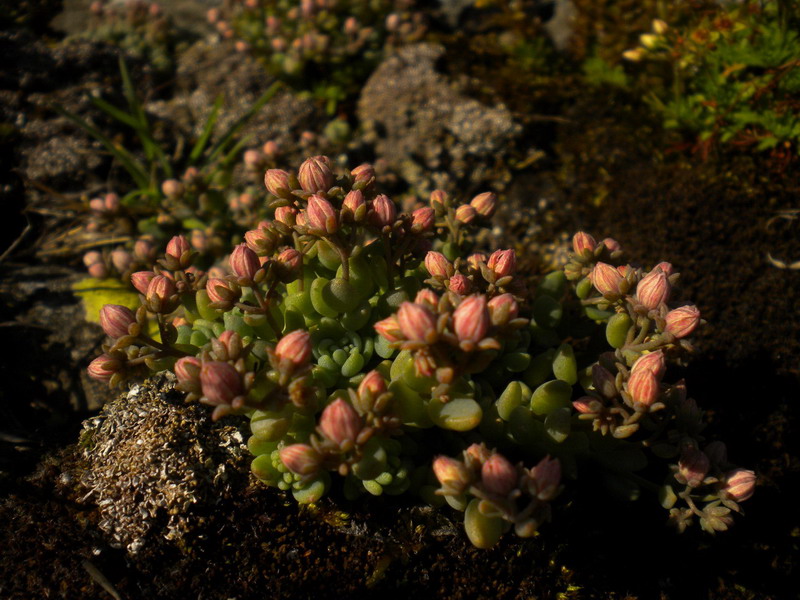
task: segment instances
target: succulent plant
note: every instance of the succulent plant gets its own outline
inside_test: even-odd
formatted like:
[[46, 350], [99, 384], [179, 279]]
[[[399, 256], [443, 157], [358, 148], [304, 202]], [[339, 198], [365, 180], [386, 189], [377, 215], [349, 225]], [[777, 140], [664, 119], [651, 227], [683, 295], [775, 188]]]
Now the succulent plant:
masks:
[[[701, 413], [682, 383], [664, 382], [668, 362], [683, 359], [691, 348], [687, 338], [702, 321], [696, 307], [672, 300], [678, 275], [667, 262], [646, 270], [623, 263], [620, 244], [578, 232], [567, 268], [536, 278], [517, 271], [514, 250], [498, 250], [487, 256], [471, 247], [474, 229], [493, 215], [498, 199], [488, 192], [462, 203], [437, 190], [426, 205], [403, 214], [388, 196], [378, 193], [370, 164], [340, 172], [326, 156], [308, 158], [295, 173], [271, 168], [265, 174], [270, 219], [245, 234], [245, 242], [232, 249], [225, 272], [205, 273], [192, 266], [195, 251], [184, 237], [175, 236], [155, 268], [131, 276], [142, 297], [137, 312], [113, 304], [103, 308], [100, 322], [112, 341], [89, 367], [91, 377], [115, 384], [147, 370], [172, 369], [187, 399], [213, 406], [213, 418], [240, 413], [250, 419], [253, 474], [266, 484], [291, 492], [299, 502], [315, 502], [335, 484], [346, 497], [414, 492], [435, 506], [445, 503], [463, 512], [467, 535], [476, 546], [488, 549], [512, 526], [518, 536], [529, 537], [552, 515], [551, 504], [567, 480], [576, 478], [586, 462], [601, 466], [617, 487], [628, 492], [641, 483], [657, 490], [675, 525], [682, 530], [697, 516], [706, 531], [724, 530], [753, 490], [754, 474], [728, 464], [724, 445], [703, 439]], [[636, 473], [651, 462], [662, 462], [664, 479], [658, 486]]]

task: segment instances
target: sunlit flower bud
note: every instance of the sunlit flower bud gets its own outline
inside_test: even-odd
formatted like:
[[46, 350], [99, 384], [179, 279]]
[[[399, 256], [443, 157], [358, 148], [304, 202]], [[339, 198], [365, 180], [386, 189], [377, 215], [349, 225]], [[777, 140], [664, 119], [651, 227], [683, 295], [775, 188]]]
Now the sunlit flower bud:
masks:
[[484, 488], [490, 492], [503, 496], [508, 495], [517, 485], [518, 476], [516, 468], [505, 458], [499, 454], [493, 454], [489, 459], [484, 462], [481, 469], [481, 482]]
[[227, 281], [221, 278], [210, 278], [206, 284], [206, 291], [210, 300], [213, 302], [230, 302], [235, 296]]
[[280, 197], [290, 191], [290, 178], [288, 172], [280, 169], [268, 169], [265, 174], [264, 181], [266, 189], [272, 194]]
[[492, 253], [489, 258], [487, 264], [488, 268], [492, 270], [498, 278], [509, 276], [513, 274], [516, 268], [516, 255], [514, 250], [509, 249], [507, 250], [498, 250]]
[[308, 331], [302, 330], [296, 330], [284, 336], [283, 336], [276, 346], [274, 351], [277, 358], [283, 361], [287, 361], [297, 366], [303, 366], [308, 363], [312, 353], [311, 339]]
[[599, 243], [603, 245], [611, 252], [621, 251], [622, 249], [621, 244], [616, 240], [612, 238], [605, 238]]
[[617, 389], [614, 375], [600, 364], [595, 364], [592, 368], [592, 383], [595, 390], [601, 395], [606, 398], [613, 398], [617, 396]]
[[366, 212], [366, 201], [363, 194], [360, 190], [351, 190], [345, 197], [342, 204], [343, 209], [347, 209], [354, 218], [358, 219], [363, 218], [363, 216]]
[[277, 37], [273, 37], [270, 41], [270, 45], [272, 49], [276, 52], [283, 52], [286, 48], [286, 42], [283, 38]]
[[179, 198], [184, 194], [185, 189], [183, 183], [182, 183], [176, 179], [168, 179], [163, 182], [161, 186], [162, 193], [168, 198], [174, 199]]
[[460, 342], [471, 342], [476, 344], [482, 340], [486, 335], [488, 331], [490, 323], [490, 318], [487, 306], [487, 301], [485, 295], [473, 295], [463, 300], [453, 314], [453, 329]]
[[143, 262], [150, 262], [155, 258], [157, 250], [155, 244], [150, 239], [144, 238], [139, 238], [134, 245], [134, 254], [137, 259]]
[[591, 403], [595, 401], [594, 397], [588, 396], [584, 396], [572, 402], [573, 407], [578, 413], [585, 414], [592, 413]]
[[435, 211], [429, 207], [421, 207], [412, 212], [412, 226], [422, 232], [431, 231], [435, 225]]
[[659, 379], [662, 377], [666, 369], [666, 363], [663, 351], [659, 350], [657, 351], [648, 353], [643, 355], [637, 359], [632, 368], [632, 372], [636, 372], [644, 370], [649, 370]]
[[356, 34], [359, 30], [359, 26], [358, 22], [356, 18], [351, 16], [346, 19], [343, 27], [343, 31], [346, 35], [351, 36]]
[[583, 255], [585, 251], [592, 252], [596, 249], [597, 243], [593, 236], [585, 232], [581, 231], [573, 235], [572, 242], [573, 251], [578, 255]]
[[497, 205], [497, 196], [492, 192], [485, 192], [475, 196], [470, 202], [470, 204], [481, 217], [486, 218], [492, 217], [495, 212]]
[[310, 229], [323, 234], [333, 234], [339, 229], [339, 217], [338, 213], [331, 203], [322, 197], [317, 195], [312, 195], [309, 199], [305, 214]]
[[471, 205], [467, 204], [463, 204], [457, 208], [455, 216], [456, 220], [464, 224], [469, 224], [473, 222], [477, 216], [477, 212]]
[[335, 177], [330, 167], [328, 157], [320, 156], [316, 156], [308, 159], [301, 164], [298, 174], [298, 180], [303, 190], [312, 193], [321, 192], [326, 192], [335, 184]]
[[183, 357], [177, 360], [174, 367], [174, 371], [179, 383], [192, 387], [199, 382], [200, 375], [202, 364], [198, 358], [189, 356], [190, 357]]
[[300, 252], [293, 248], [286, 248], [278, 255], [277, 260], [280, 264], [284, 266], [287, 270], [292, 272], [299, 271], [303, 264], [303, 256]]
[[432, 277], [443, 279], [450, 277], [453, 274], [454, 270], [452, 265], [443, 254], [435, 251], [430, 251], [426, 256], [424, 262], [426, 268]]
[[110, 254], [112, 264], [117, 271], [124, 274], [131, 266], [133, 262], [133, 257], [130, 252], [129, 252], [123, 248], [115, 248]]
[[619, 273], [622, 277], [625, 277], [635, 269], [629, 265], [621, 265], [616, 268]]
[[639, 40], [640, 44], [644, 47], [648, 49], [653, 49], [657, 45], [659, 40], [658, 36], [651, 34], [645, 34], [640, 35]]
[[241, 351], [243, 346], [241, 336], [236, 332], [232, 330], [225, 330], [218, 336], [217, 340], [225, 349], [229, 358], [238, 356]]
[[244, 152], [243, 159], [246, 166], [252, 169], [258, 169], [262, 168], [265, 164], [265, 157], [259, 150], [255, 149], [250, 149]]
[[439, 456], [432, 462], [432, 468], [435, 476], [445, 490], [450, 491], [455, 494], [460, 494], [471, 484], [472, 476], [468, 468], [461, 462], [455, 459], [445, 456]]
[[469, 293], [472, 287], [472, 282], [467, 277], [460, 273], [456, 273], [449, 279], [448, 286], [449, 290], [459, 295], [463, 296]]
[[537, 482], [537, 498], [543, 501], [548, 501], [553, 499], [557, 494], [561, 478], [561, 465], [558, 459], [552, 459], [548, 456], [540, 461], [530, 472], [532, 477]]
[[403, 302], [400, 307], [397, 314], [397, 320], [400, 330], [405, 338], [411, 341], [428, 342], [436, 336], [436, 318], [430, 309], [425, 306], [409, 302]]
[[643, 305], [649, 309], [655, 309], [668, 300], [671, 289], [671, 286], [665, 273], [658, 268], [656, 268], [645, 276], [638, 284], [636, 288], [636, 299]]
[[128, 329], [130, 325], [136, 322], [136, 317], [132, 310], [124, 306], [112, 304], [105, 304], [99, 313], [101, 327], [106, 334], [112, 338], [119, 338], [128, 334]]
[[278, 143], [272, 140], [268, 140], [262, 147], [262, 151], [266, 157], [271, 158], [277, 157], [280, 153], [280, 147]]
[[102, 215], [105, 211], [105, 207], [104, 202], [102, 198], [94, 198], [89, 201], [89, 207], [91, 211]]
[[338, 398], [324, 409], [319, 421], [319, 430], [326, 438], [341, 446], [348, 442], [354, 443], [362, 428], [361, 418], [352, 406], [342, 398]]
[[108, 274], [108, 270], [103, 260], [101, 252], [95, 251], [89, 251], [83, 257], [83, 261], [89, 273], [92, 277], [100, 279], [105, 278]]
[[632, 62], [637, 62], [641, 61], [644, 57], [646, 53], [645, 49], [641, 47], [636, 47], [638, 48], [628, 49], [622, 53], [623, 58]]
[[95, 359], [87, 366], [87, 372], [90, 377], [96, 380], [105, 382], [109, 381], [114, 374], [119, 370], [119, 361], [112, 359], [106, 354], [103, 354]]
[[492, 452], [483, 444], [473, 443], [463, 452], [468, 465], [470, 460], [473, 461], [479, 465], [483, 465], [492, 455]]
[[666, 322], [665, 330], [680, 339], [690, 335], [700, 323], [700, 312], [695, 305], [687, 305], [668, 312], [665, 318]]
[[206, 13], [206, 18], [208, 23], [213, 25], [220, 19], [221, 13], [219, 8], [210, 8]]
[[252, 279], [256, 274], [260, 267], [260, 263], [257, 254], [245, 244], [240, 244], [233, 250], [229, 261], [232, 272], [238, 277], [248, 279]]
[[359, 385], [358, 389], [358, 393], [361, 397], [368, 391], [375, 397], [379, 396], [387, 391], [386, 383], [382, 375], [377, 370], [372, 370], [367, 374]]
[[183, 181], [188, 184], [192, 184], [197, 182], [200, 178], [200, 171], [195, 167], [188, 167], [182, 176]]
[[710, 463], [708, 457], [700, 450], [695, 445], [684, 447], [678, 463], [678, 472], [685, 481], [690, 487], [696, 487], [701, 485], [710, 467]]
[[478, 252], [471, 255], [467, 258], [467, 262], [472, 269], [476, 271], [480, 271], [480, 264], [483, 263], [485, 264], [489, 257], [486, 254]]
[[675, 272], [673, 265], [669, 262], [663, 261], [656, 265], [654, 270], [660, 268], [664, 272], [667, 277], [671, 276]]
[[428, 307], [434, 312], [438, 309], [439, 299], [436, 293], [429, 289], [426, 288], [419, 291], [416, 296], [414, 302]]
[[715, 441], [708, 444], [704, 450], [704, 451], [712, 465], [721, 465], [727, 463], [727, 449], [725, 444], [720, 441]]
[[312, 447], [306, 444], [293, 444], [282, 448], [279, 452], [280, 458], [283, 464], [292, 472], [302, 476], [314, 474], [320, 469], [321, 457], [317, 451]]
[[619, 294], [619, 285], [622, 281], [622, 275], [612, 266], [606, 263], [598, 262], [592, 270], [590, 277], [595, 288], [602, 294]]
[[442, 210], [446, 203], [448, 199], [447, 193], [440, 189], [438, 189], [431, 192], [430, 199], [430, 206], [436, 210]]
[[373, 166], [367, 163], [365, 163], [355, 168], [351, 171], [351, 175], [354, 179], [354, 183], [362, 183], [367, 187], [375, 180], [375, 172]]
[[110, 214], [114, 214], [118, 212], [120, 208], [121, 203], [120, 199], [118, 195], [114, 193], [109, 193], [104, 196], [103, 201], [103, 207], [106, 212]]
[[374, 328], [379, 335], [391, 342], [401, 341], [403, 339], [403, 335], [400, 329], [398, 321], [395, 315], [389, 317], [375, 323]]
[[208, 403], [215, 406], [229, 404], [238, 396], [242, 394], [243, 388], [241, 376], [232, 365], [226, 362], [210, 361], [201, 363], [200, 380], [203, 395]]
[[193, 249], [201, 253], [205, 252], [208, 248], [208, 237], [205, 232], [199, 229], [193, 229], [190, 234], [190, 244]]
[[176, 289], [174, 281], [163, 275], [156, 275], [151, 280], [148, 286], [146, 294], [146, 299], [150, 302], [155, 300], [164, 301], [168, 299], [176, 293]]
[[756, 475], [752, 470], [740, 469], [736, 469], [729, 472], [725, 475], [725, 485], [723, 489], [734, 501], [739, 502], [745, 501], [753, 495], [756, 483]]
[[372, 202], [372, 210], [370, 214], [370, 219], [372, 223], [379, 227], [391, 226], [395, 222], [396, 216], [396, 208], [393, 201], [389, 199], [386, 195], [380, 194]]
[[654, 19], [651, 24], [653, 32], [659, 35], [664, 35], [669, 28], [668, 24], [664, 21], [660, 19]]
[[183, 235], [177, 235], [172, 238], [167, 245], [165, 254], [179, 261], [181, 257], [185, 252], [189, 252], [191, 249], [189, 242]]
[[516, 318], [519, 313], [519, 305], [511, 293], [505, 293], [492, 298], [487, 305], [493, 324], [502, 325]]
[[131, 274], [131, 284], [142, 294], [147, 294], [147, 293], [151, 280], [155, 277], [155, 273], [151, 271], [141, 271]]
[[274, 216], [274, 220], [283, 224], [290, 228], [294, 226], [296, 222], [296, 218], [298, 211], [293, 207], [287, 206], [275, 208]]
[[643, 369], [632, 373], [628, 381], [628, 391], [634, 402], [646, 406], [650, 406], [658, 400], [660, 392], [658, 380], [655, 374], [650, 369]]

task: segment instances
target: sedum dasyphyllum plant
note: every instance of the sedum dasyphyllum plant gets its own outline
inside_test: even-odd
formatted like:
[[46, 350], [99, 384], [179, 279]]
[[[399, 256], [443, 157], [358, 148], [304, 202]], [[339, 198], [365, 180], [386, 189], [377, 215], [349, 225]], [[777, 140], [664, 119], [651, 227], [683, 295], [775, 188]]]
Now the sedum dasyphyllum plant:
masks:
[[[270, 218], [245, 235], [246, 242], [232, 249], [226, 274], [210, 276], [192, 266], [193, 252], [186, 238], [175, 236], [156, 268], [132, 274], [132, 283], [142, 294], [138, 311], [106, 304], [100, 322], [112, 341], [89, 367], [90, 376], [114, 384], [146, 371], [172, 370], [187, 398], [212, 406], [214, 418], [240, 413], [250, 418], [253, 474], [267, 485], [290, 491], [299, 502], [315, 502], [335, 484], [346, 497], [416, 492], [433, 505], [447, 504], [463, 512], [466, 532], [476, 547], [491, 548], [512, 525], [518, 536], [529, 537], [551, 516], [551, 503], [587, 462], [601, 466], [616, 487], [643, 484], [657, 491], [674, 524], [682, 530], [696, 518], [707, 531], [725, 530], [755, 487], [755, 474], [729, 464], [723, 443], [705, 441], [700, 411], [683, 384], [664, 381], [667, 363], [684, 357], [701, 316], [693, 305], [669, 302], [677, 275], [667, 262], [647, 271], [623, 263], [619, 244], [578, 233], [573, 240], [574, 253], [564, 272], [552, 272], [533, 285], [517, 271], [513, 250], [499, 250], [489, 255], [470, 250], [470, 231], [494, 213], [497, 198], [488, 191], [461, 205], [439, 190], [411, 214], [399, 214], [393, 201], [376, 191], [370, 164], [337, 174], [326, 156], [307, 159], [296, 174], [272, 168], [265, 175]], [[653, 473], [659, 484], [644, 481]]]

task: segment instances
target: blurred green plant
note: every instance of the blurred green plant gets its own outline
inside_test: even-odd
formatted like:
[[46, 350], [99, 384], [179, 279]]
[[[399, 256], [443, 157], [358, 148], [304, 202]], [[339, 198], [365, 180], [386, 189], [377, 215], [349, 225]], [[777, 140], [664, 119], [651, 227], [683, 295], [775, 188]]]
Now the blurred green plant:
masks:
[[141, 295], [137, 310], [111, 304], [100, 310], [100, 323], [112, 340], [89, 366], [89, 375], [112, 386], [152, 371], [172, 370], [188, 398], [214, 407], [213, 418], [239, 413], [250, 418], [252, 471], [265, 484], [291, 492], [299, 503], [316, 502], [337, 482], [346, 498], [416, 493], [436, 507], [446, 503], [464, 514], [465, 532], [476, 547], [491, 548], [509, 528], [527, 538], [551, 517], [551, 503], [562, 489], [562, 479], [577, 479], [584, 468], [602, 471], [608, 488], [627, 500], [638, 497], [641, 486], [653, 490], [679, 531], [696, 520], [709, 532], [728, 529], [741, 502], [752, 496], [756, 475], [729, 463], [723, 443], [705, 440], [703, 415], [682, 381], [670, 385], [664, 379], [668, 363], [684, 359], [691, 348], [688, 338], [701, 322], [697, 307], [673, 299], [678, 273], [665, 261], [646, 271], [623, 262], [620, 245], [611, 238], [598, 242], [582, 231], [573, 238], [573, 252], [564, 271], [549, 272], [530, 286], [531, 275], [518, 272], [515, 251], [474, 252], [475, 231], [496, 210], [497, 196], [487, 191], [463, 203], [438, 190], [408, 213], [400, 213], [392, 200], [375, 189], [374, 169], [367, 164], [339, 171], [326, 156], [308, 158], [295, 173], [270, 168], [265, 177], [271, 219], [245, 234], [245, 243], [233, 247], [226, 269], [207, 274], [195, 268], [190, 241], [176, 235], [154, 269], [133, 273], [132, 282]]

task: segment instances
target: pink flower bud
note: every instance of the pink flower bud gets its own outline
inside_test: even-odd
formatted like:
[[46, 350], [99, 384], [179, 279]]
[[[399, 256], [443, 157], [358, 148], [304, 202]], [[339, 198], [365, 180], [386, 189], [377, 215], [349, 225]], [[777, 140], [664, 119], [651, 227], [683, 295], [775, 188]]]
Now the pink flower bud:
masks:
[[219, 278], [210, 278], [206, 284], [206, 291], [211, 302], [231, 302], [236, 296], [226, 280]]
[[448, 199], [447, 193], [442, 190], [438, 189], [431, 192], [430, 199], [430, 206], [436, 210], [442, 210]]
[[283, 224], [290, 228], [295, 225], [298, 212], [296, 208], [289, 206], [282, 206], [275, 209], [274, 216], [274, 220]]
[[430, 251], [426, 256], [424, 262], [426, 268], [432, 277], [444, 279], [450, 277], [454, 271], [453, 266], [443, 254], [438, 252]]
[[133, 262], [133, 255], [123, 248], [115, 248], [110, 255], [112, 264], [117, 271], [124, 274], [131, 266]]
[[610, 252], [621, 251], [622, 248], [619, 242], [612, 238], [604, 238], [600, 243], [606, 247]]
[[179, 261], [183, 253], [191, 251], [191, 247], [187, 239], [181, 235], [172, 237], [167, 246], [165, 254]]
[[695, 305], [688, 305], [673, 310], [667, 313], [665, 330], [679, 339], [688, 336], [696, 329], [700, 322], [700, 312]]
[[470, 202], [470, 204], [481, 217], [486, 218], [492, 217], [495, 212], [497, 204], [497, 196], [492, 192], [485, 192], [475, 196]]
[[260, 263], [257, 254], [245, 244], [238, 244], [232, 253], [229, 261], [232, 272], [238, 277], [252, 280], [255, 276], [260, 267]]
[[660, 268], [656, 268], [645, 276], [638, 284], [636, 288], [636, 299], [643, 305], [649, 309], [655, 309], [668, 300], [671, 289], [671, 286], [664, 272]]
[[393, 201], [389, 199], [386, 195], [380, 194], [372, 202], [372, 210], [370, 214], [370, 219], [373, 224], [379, 227], [391, 226], [394, 222], [396, 218], [396, 208]]
[[313, 195], [309, 198], [307, 208], [305, 212], [309, 229], [322, 234], [333, 234], [339, 229], [339, 214], [329, 201], [317, 195]]
[[439, 300], [440, 300], [436, 293], [429, 289], [425, 288], [418, 292], [413, 303], [426, 306], [435, 312], [438, 310]]
[[663, 351], [659, 350], [657, 351], [642, 355], [641, 357], [637, 359], [632, 368], [632, 372], [636, 372], [644, 370], [649, 370], [659, 379], [662, 377], [666, 369], [666, 363]]
[[289, 192], [291, 187], [289, 175], [286, 171], [278, 169], [270, 169], [266, 171], [264, 181], [266, 189], [275, 196], [281, 197], [285, 194]]
[[405, 338], [410, 341], [432, 343], [437, 336], [436, 327], [436, 318], [430, 309], [425, 306], [409, 302], [403, 302], [397, 314], [397, 320], [400, 330]]
[[320, 418], [318, 427], [321, 433], [328, 439], [341, 446], [347, 443], [354, 443], [362, 428], [361, 418], [352, 406], [342, 398], [338, 398], [324, 409]]
[[375, 323], [374, 328], [379, 335], [391, 342], [401, 341], [403, 337], [398, 321], [395, 315], [389, 317]]
[[630, 265], [621, 265], [616, 268], [619, 273], [623, 278], [625, 277], [634, 270]]
[[146, 294], [146, 299], [151, 302], [155, 300], [165, 301], [177, 293], [174, 281], [163, 275], [156, 275], [151, 280], [148, 286]]
[[492, 253], [488, 260], [487, 265], [495, 274], [499, 278], [509, 276], [513, 274], [516, 268], [516, 255], [514, 250], [509, 249], [507, 250], [498, 250]]
[[151, 281], [156, 275], [151, 271], [140, 271], [132, 274], [131, 277], [131, 283], [140, 293], [146, 295]]
[[279, 451], [280, 458], [284, 465], [292, 472], [302, 476], [314, 474], [319, 470], [321, 462], [321, 457], [317, 451], [312, 447], [306, 444], [295, 444], [286, 446]]
[[634, 402], [646, 406], [650, 406], [658, 400], [660, 392], [658, 380], [655, 374], [650, 369], [643, 369], [632, 373], [628, 381], [628, 391]]
[[366, 201], [361, 190], [351, 190], [345, 197], [343, 201], [343, 208], [347, 209], [356, 220], [361, 220], [366, 212]]
[[232, 365], [226, 362], [208, 361], [201, 364], [200, 379], [202, 392], [208, 403], [216, 406], [220, 405], [231, 404], [234, 398], [242, 394], [243, 388], [241, 376]]
[[708, 457], [694, 445], [683, 448], [678, 464], [678, 474], [685, 480], [686, 484], [693, 488], [701, 485], [710, 467], [710, 463]]
[[470, 292], [472, 285], [471, 281], [467, 277], [459, 273], [457, 273], [450, 278], [448, 285], [449, 290], [459, 295], [464, 296]]
[[272, 140], [268, 140], [262, 147], [262, 151], [266, 157], [271, 158], [277, 157], [280, 153], [280, 147], [278, 143]]
[[490, 323], [490, 317], [487, 305], [486, 297], [482, 295], [473, 295], [463, 300], [453, 314], [453, 329], [460, 342], [469, 342], [476, 344], [482, 340], [486, 335], [488, 331]]
[[503, 325], [516, 318], [519, 313], [519, 305], [511, 293], [505, 293], [491, 299], [488, 303], [488, 307], [492, 322], [499, 325]]
[[592, 270], [590, 277], [593, 285], [602, 295], [611, 294], [619, 294], [619, 285], [622, 281], [622, 275], [612, 266], [606, 263], [598, 262]]
[[243, 159], [246, 166], [252, 169], [259, 169], [263, 167], [266, 161], [264, 156], [259, 150], [251, 149], [244, 152]]
[[561, 465], [558, 459], [552, 459], [548, 456], [540, 461], [530, 472], [531, 476], [536, 482], [538, 491], [537, 498], [543, 501], [551, 501], [557, 494], [561, 478]]
[[267, 250], [271, 247], [272, 241], [265, 229], [260, 228], [248, 231], [244, 235], [245, 241], [248, 247], [255, 252]]
[[303, 256], [300, 252], [293, 248], [286, 248], [277, 256], [277, 261], [286, 268], [289, 272], [298, 272], [301, 268], [303, 264]]
[[483, 253], [478, 252], [471, 255], [467, 258], [467, 262], [471, 269], [479, 272], [481, 263], [485, 264], [488, 259], [487, 255]]
[[660, 268], [664, 272], [667, 277], [671, 276], [675, 272], [672, 264], [666, 261], [662, 261], [655, 267], [656, 269]]
[[289, 362], [297, 366], [303, 366], [308, 363], [312, 353], [311, 339], [308, 331], [302, 330], [296, 330], [284, 336], [283, 336], [276, 346], [275, 353], [278, 359]]
[[200, 374], [202, 365], [200, 360], [198, 358], [189, 356], [190, 357], [183, 357], [177, 360], [174, 367], [174, 371], [179, 383], [186, 385], [193, 386], [199, 382]]
[[435, 211], [429, 207], [422, 207], [412, 212], [412, 227], [422, 232], [427, 232], [433, 230], [435, 223]]
[[302, 189], [307, 192], [313, 193], [320, 192], [326, 192], [335, 184], [335, 177], [330, 168], [329, 159], [323, 156], [316, 156], [308, 159], [301, 164], [298, 174], [298, 180]]
[[103, 202], [104, 210], [108, 213], [113, 215], [119, 211], [121, 203], [120, 199], [118, 195], [114, 193], [109, 193], [104, 196]]
[[359, 396], [364, 396], [368, 390], [374, 398], [388, 391], [387, 390], [386, 383], [382, 375], [377, 370], [372, 370], [367, 374], [359, 385], [358, 390]]
[[391, 13], [387, 15], [385, 22], [385, 27], [388, 32], [393, 32], [398, 30], [401, 22], [400, 17], [397, 13]]
[[161, 186], [162, 193], [168, 198], [174, 199], [179, 198], [184, 194], [185, 190], [184, 186], [181, 182], [176, 179], [170, 179], [163, 182]]
[[139, 238], [134, 245], [134, 254], [136, 258], [143, 262], [149, 262], [154, 259], [157, 251], [156, 247], [152, 241], [146, 238]]
[[85, 254], [83, 258], [84, 263], [90, 276], [99, 279], [105, 278], [108, 274], [108, 270], [100, 252], [96, 251], [90, 251]]
[[209, 8], [206, 13], [206, 18], [208, 23], [213, 25], [220, 19], [221, 13], [219, 8]]
[[458, 494], [464, 491], [471, 484], [472, 476], [468, 468], [461, 462], [455, 459], [445, 456], [439, 456], [432, 462], [432, 467], [434, 474], [444, 489], [452, 492]]
[[243, 347], [241, 336], [236, 332], [232, 330], [225, 330], [218, 336], [217, 340], [225, 350], [229, 358], [238, 356], [241, 352]]
[[588, 414], [593, 412], [591, 407], [591, 403], [596, 399], [590, 396], [584, 396], [572, 402], [573, 408], [579, 413], [584, 414]]
[[585, 251], [593, 252], [597, 245], [596, 240], [588, 233], [581, 231], [573, 235], [572, 242], [573, 251], [579, 256], [583, 255]]
[[481, 482], [486, 490], [492, 493], [504, 496], [508, 495], [517, 485], [518, 477], [516, 468], [505, 458], [499, 454], [493, 454], [487, 461], [483, 463], [481, 470]]
[[354, 179], [354, 183], [363, 183], [367, 185], [371, 184], [375, 178], [375, 172], [373, 166], [367, 163], [365, 163], [351, 170], [351, 175]]
[[492, 456], [492, 452], [489, 451], [484, 444], [472, 443], [463, 453], [468, 465], [473, 462], [481, 466]]
[[725, 474], [725, 485], [723, 489], [734, 501], [739, 502], [745, 501], [753, 495], [756, 483], [756, 475], [752, 470], [740, 469], [736, 469]]
[[182, 176], [183, 181], [189, 184], [193, 184], [197, 182], [200, 178], [200, 171], [195, 167], [188, 167]]
[[107, 335], [114, 339], [128, 335], [128, 330], [130, 325], [136, 322], [136, 317], [132, 310], [124, 306], [112, 304], [106, 304], [100, 311], [100, 323], [102, 328]]
[[477, 216], [477, 211], [469, 204], [463, 204], [457, 208], [455, 216], [456, 220], [464, 224], [469, 224], [473, 222]]
[[112, 359], [107, 354], [102, 354], [102, 355], [93, 360], [87, 367], [87, 372], [90, 377], [96, 380], [105, 382], [109, 381], [114, 374], [119, 370], [119, 361]]
[[89, 201], [89, 207], [92, 212], [100, 214], [105, 214], [105, 207], [104, 202], [102, 198], [94, 198]]

